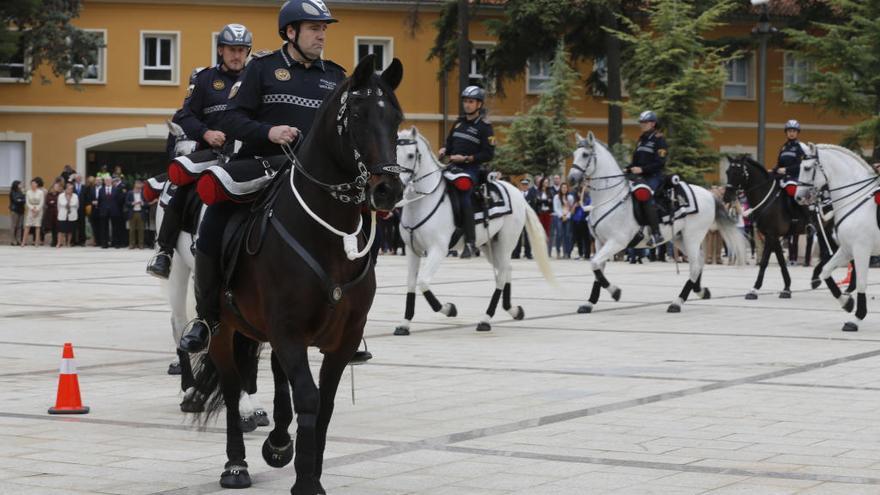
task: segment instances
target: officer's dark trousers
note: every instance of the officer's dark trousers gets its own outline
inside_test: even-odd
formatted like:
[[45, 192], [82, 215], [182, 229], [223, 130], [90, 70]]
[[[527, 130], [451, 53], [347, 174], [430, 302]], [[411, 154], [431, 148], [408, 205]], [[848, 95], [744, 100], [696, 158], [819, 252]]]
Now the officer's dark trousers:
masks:
[[178, 187], [165, 208], [163, 219], [157, 239], [158, 244], [163, 251], [169, 252], [173, 252], [180, 233], [183, 213], [191, 194], [195, 194], [195, 183], [184, 186]]
[[460, 201], [462, 225], [464, 232], [464, 237], [466, 242], [471, 243], [475, 243], [475, 234], [474, 211], [471, 195], [473, 188], [463, 191], [459, 191], [459, 197]]

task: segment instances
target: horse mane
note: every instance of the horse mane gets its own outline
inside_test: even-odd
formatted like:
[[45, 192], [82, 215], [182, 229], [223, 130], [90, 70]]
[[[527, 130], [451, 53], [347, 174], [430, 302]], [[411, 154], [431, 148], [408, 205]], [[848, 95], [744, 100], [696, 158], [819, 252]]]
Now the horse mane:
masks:
[[421, 132], [417, 132], [417, 139], [422, 147], [423, 146], [427, 150], [427, 154], [431, 159], [434, 165], [441, 170], [445, 168], [445, 164], [441, 163], [437, 157], [434, 153], [429, 141], [425, 138]]
[[769, 173], [763, 164], [759, 162], [747, 154], [742, 154], [744, 155], [740, 155], [740, 159], [747, 164], [751, 165], [755, 168], [758, 169], [760, 174], [765, 178], [769, 176]]
[[831, 144], [815, 144], [816, 148], [819, 149], [839, 152], [844, 154], [857, 161], [865, 169], [876, 175], [877, 171], [872, 167], [859, 155], [850, 149], [842, 146]]

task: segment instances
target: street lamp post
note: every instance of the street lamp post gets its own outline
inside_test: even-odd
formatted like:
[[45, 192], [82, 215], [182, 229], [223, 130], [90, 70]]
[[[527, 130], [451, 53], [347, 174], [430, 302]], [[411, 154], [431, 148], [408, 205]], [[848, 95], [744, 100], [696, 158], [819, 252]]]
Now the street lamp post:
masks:
[[767, 47], [769, 36], [778, 30], [770, 26], [768, 10], [769, 0], [750, 0], [753, 6], [760, 6], [761, 11], [758, 23], [752, 31], [752, 34], [758, 36], [759, 40], [759, 65], [758, 100], [758, 122], [757, 159], [763, 163], [765, 158], [765, 137], [766, 115], [766, 69]]

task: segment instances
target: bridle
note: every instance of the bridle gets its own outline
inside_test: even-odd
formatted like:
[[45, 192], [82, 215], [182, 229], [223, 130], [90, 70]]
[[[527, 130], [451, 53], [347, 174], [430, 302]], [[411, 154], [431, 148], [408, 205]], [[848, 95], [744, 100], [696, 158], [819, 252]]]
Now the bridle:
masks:
[[735, 193], [747, 195], [750, 192], [760, 187], [765, 186], [769, 181], [770, 187], [762, 199], [754, 206], [743, 211], [743, 216], [748, 217], [765, 205], [771, 198], [774, 198], [774, 194], [777, 190], [777, 180], [771, 177], [764, 181], [754, 185], [746, 189], [742, 186], [750, 182], [750, 175], [747, 164], [732, 159], [729, 164], [728, 170], [741, 170], [743, 175], [743, 180], [741, 184], [735, 186], [728, 182], [725, 186], [726, 189], [731, 189], [737, 192]]
[[572, 168], [582, 172], [581, 182], [620, 178], [621, 180], [615, 183], [605, 187], [598, 187], [591, 184], [589, 189], [597, 191], [601, 191], [615, 188], [626, 182], [626, 174], [622, 173], [605, 176], [592, 177], [588, 177], [588, 170], [595, 168], [598, 162], [598, 158], [595, 149], [595, 145], [585, 141], [578, 142], [578, 149], [585, 149], [584, 153], [588, 155], [586, 165], [580, 166], [576, 161], [572, 163]]
[[[830, 203], [833, 204], [851, 198], [853, 198], [851, 202], [859, 199], [852, 197], [869, 188], [877, 181], [880, 180], [880, 176], [875, 175], [858, 181], [833, 188], [829, 187], [830, 183], [828, 177], [820, 160], [819, 161], [818, 148], [814, 155], [805, 156], [802, 161], [813, 160], [816, 164], [807, 166], [802, 165], [802, 169], [811, 173], [810, 182], [797, 181], [798, 185], [810, 188], [810, 196], [814, 195], [817, 188], [815, 184], [816, 180], [816, 173], [817, 169], [821, 172], [825, 180], [826, 187], [830, 198], [830, 193], [836, 191], [842, 191], [857, 186], [861, 186], [851, 191], [836, 199], [830, 199]], [[835, 206], [835, 210], [842, 209], [850, 203], [845, 203], [847, 204]]]
[[[442, 172], [443, 168], [439, 167], [418, 177], [412, 178], [407, 185], [407, 189], [411, 189], [418, 197], [407, 202], [414, 201], [423, 197], [428, 196], [435, 192], [442, 182], [441, 179], [429, 192], [419, 191], [415, 186], [422, 181], [434, 175]], [[399, 138], [397, 141], [397, 147], [410, 146], [415, 146], [414, 160], [413, 163], [420, 164], [423, 156], [420, 149], [418, 140], [414, 138]], [[402, 174], [415, 175], [417, 166], [410, 168], [399, 164]]]

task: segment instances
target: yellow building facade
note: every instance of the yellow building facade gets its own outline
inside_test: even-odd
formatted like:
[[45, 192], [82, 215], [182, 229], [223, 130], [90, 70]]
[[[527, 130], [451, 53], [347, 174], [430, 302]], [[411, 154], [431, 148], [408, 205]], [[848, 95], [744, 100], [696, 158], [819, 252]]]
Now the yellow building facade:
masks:
[[[243, 23], [254, 33], [255, 49], [275, 49], [282, 43], [277, 33], [277, 13], [281, 2], [261, 0], [118, 1], [86, 0], [76, 26], [102, 33], [106, 43], [97, 66], [88, 68], [89, 79], [77, 85], [53, 76], [47, 68], [39, 67], [30, 80], [18, 79], [15, 63], [0, 65], [0, 193], [0, 227], [8, 226], [8, 188], [12, 179], [28, 180], [39, 175], [50, 182], [68, 163], [80, 173], [93, 174], [103, 165], [154, 169], [162, 167], [166, 133], [165, 122], [182, 103], [191, 70], [214, 63], [216, 34], [225, 23]], [[438, 148], [443, 135], [445, 106], [447, 119], [454, 119], [457, 109], [457, 74], [451, 74], [445, 99], [437, 78], [438, 62], [426, 60], [435, 35], [432, 22], [439, 16], [436, 4], [424, 1], [419, 10], [420, 29], [413, 31], [407, 20], [411, 7], [402, 1], [359, 0], [327, 3], [340, 22], [329, 28], [324, 56], [351, 70], [362, 53], [380, 53], [386, 64], [398, 57], [404, 65], [404, 80], [397, 93], [407, 117], [406, 125], [416, 125]], [[782, 127], [785, 120], [796, 117], [803, 123], [805, 140], [836, 143], [851, 122], [832, 114], [824, 115], [809, 105], [787, 102], [782, 88], [784, 80], [798, 80], [804, 71], [793, 57], [781, 51], [771, 50], [768, 57], [767, 150], [763, 161], [771, 165], [783, 138]], [[729, 81], [721, 92], [726, 104], [712, 136], [712, 146], [724, 152], [756, 152], [757, 90], [756, 56], [750, 56], [731, 67]], [[537, 61], [516, 81], [505, 82], [505, 96], [490, 95], [491, 118], [503, 139], [503, 127], [536, 101], [547, 67]], [[607, 104], [600, 99], [586, 96], [579, 85], [578, 98], [572, 103], [571, 126], [582, 134], [591, 129], [602, 139], [606, 139]], [[490, 50], [493, 42], [479, 16], [502, 15], [500, 10], [485, 9], [473, 20], [470, 36], [477, 50]], [[625, 139], [636, 140], [639, 131], [634, 118], [625, 119]], [[729, 32], [748, 32], [750, 25], [729, 26]], [[592, 68], [587, 64], [577, 67], [584, 78]], [[479, 78], [479, 61], [471, 67], [472, 77]], [[41, 74], [50, 81], [42, 83]]]

